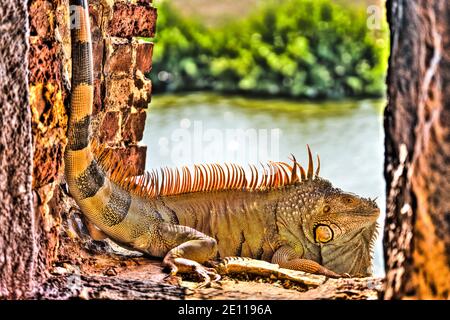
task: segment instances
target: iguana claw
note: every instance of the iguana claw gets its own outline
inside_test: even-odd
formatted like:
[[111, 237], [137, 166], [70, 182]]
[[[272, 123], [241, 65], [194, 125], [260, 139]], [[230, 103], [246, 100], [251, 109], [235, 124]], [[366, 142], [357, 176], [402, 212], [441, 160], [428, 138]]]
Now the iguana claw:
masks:
[[209, 268], [202, 265], [194, 261], [185, 259], [176, 259], [177, 263], [169, 259], [165, 259], [165, 264], [169, 269], [169, 275], [164, 279], [168, 279], [170, 277], [175, 277], [179, 273], [195, 274], [199, 278], [201, 282], [198, 286], [198, 288], [210, 287], [211, 283], [219, 281], [221, 277], [214, 268]]
[[211, 283], [220, 280], [220, 276], [215, 270], [215, 269], [205, 267], [201, 265], [199, 265], [195, 267], [193, 272], [200, 278], [202, 279], [201, 283], [196, 287], [199, 288], [206, 288], [211, 286]]
[[206, 288], [210, 287], [213, 282], [218, 282], [221, 278], [221, 276], [217, 273], [215, 269], [205, 267], [200, 265], [200, 266], [195, 267], [194, 271], [197, 275], [198, 276], [204, 280], [196, 287], [199, 288]]
[[344, 273], [340, 275], [342, 276], [340, 277], [345, 278], [351, 278], [352, 276], [348, 273]]

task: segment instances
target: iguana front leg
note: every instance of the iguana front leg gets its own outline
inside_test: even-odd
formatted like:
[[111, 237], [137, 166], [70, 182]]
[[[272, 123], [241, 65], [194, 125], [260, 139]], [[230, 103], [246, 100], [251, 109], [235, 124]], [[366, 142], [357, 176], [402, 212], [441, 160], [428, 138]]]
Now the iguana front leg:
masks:
[[178, 273], [196, 273], [203, 281], [203, 285], [209, 284], [212, 280], [216, 281], [221, 278], [214, 269], [201, 265], [212, 260], [217, 254], [217, 244], [216, 240], [192, 228], [179, 225], [166, 225], [163, 232], [166, 241], [172, 249], [165, 255], [163, 262], [164, 266], [169, 269], [170, 275], [175, 275]]
[[302, 258], [298, 256], [294, 249], [287, 245], [279, 248], [275, 253], [272, 258], [272, 263], [278, 264], [282, 268], [306, 272], [316, 274], [327, 276], [327, 277], [338, 278], [343, 276], [330, 270], [316, 262], [312, 260]]

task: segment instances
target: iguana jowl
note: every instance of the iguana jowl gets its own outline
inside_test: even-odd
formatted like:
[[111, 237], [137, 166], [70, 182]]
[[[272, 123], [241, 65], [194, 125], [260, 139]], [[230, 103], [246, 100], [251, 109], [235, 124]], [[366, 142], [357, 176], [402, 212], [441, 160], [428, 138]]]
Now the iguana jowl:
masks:
[[251, 175], [246, 175], [243, 168], [237, 165], [197, 165], [192, 171], [185, 167], [181, 169], [166, 169], [149, 173], [142, 177], [131, 177], [123, 167], [111, 163], [111, 157], [89, 140], [93, 95], [92, 52], [87, 0], [70, 0], [71, 8], [78, 17], [78, 24], [71, 28], [72, 40], [72, 89], [67, 148], [65, 154], [65, 175], [71, 193], [85, 216], [111, 239], [150, 255], [164, 258], [163, 263], [175, 274], [179, 272], [195, 272], [207, 280], [214, 272], [202, 264], [221, 257], [234, 256], [250, 257], [276, 263], [285, 268], [332, 276], [338, 276], [345, 273], [352, 275], [370, 275], [371, 249], [376, 233], [376, 222], [379, 212], [375, 202], [335, 188], [327, 181], [318, 176], [320, 165], [313, 173], [313, 161], [308, 147], [309, 163], [306, 171], [293, 157], [293, 166], [280, 162], [271, 162], [264, 167], [264, 173], [258, 177], [256, 167], [250, 165]]

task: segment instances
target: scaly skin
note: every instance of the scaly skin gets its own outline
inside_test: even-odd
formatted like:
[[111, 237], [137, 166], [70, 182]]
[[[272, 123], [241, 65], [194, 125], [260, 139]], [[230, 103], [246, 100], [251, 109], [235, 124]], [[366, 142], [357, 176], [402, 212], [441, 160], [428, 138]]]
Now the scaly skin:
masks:
[[[312, 159], [307, 175], [302, 171], [300, 180], [296, 170], [304, 171], [295, 160], [288, 182], [280, 175], [269, 183], [248, 184], [237, 169], [228, 185], [219, 182], [219, 167], [213, 167], [208, 188], [199, 187], [207, 184], [202, 177], [190, 184], [187, 192], [184, 187], [175, 192], [164, 191], [152, 196], [144, 196], [112, 178], [94, 155], [89, 136], [93, 94], [92, 53], [87, 0], [71, 0], [70, 2], [79, 23], [72, 28], [72, 91], [68, 135], [68, 144], [65, 154], [65, 173], [70, 192], [87, 218], [106, 235], [117, 242], [152, 256], [164, 258], [163, 262], [173, 274], [180, 272], [194, 272], [207, 280], [216, 276], [214, 270], [203, 266], [206, 262], [229, 256], [239, 256], [260, 259], [279, 264], [281, 267], [336, 277], [343, 274], [360, 275], [370, 275], [371, 255], [371, 245], [375, 237], [376, 221], [379, 211], [374, 202], [332, 187], [329, 182], [312, 173]], [[171, 186], [166, 180], [165, 185]]]

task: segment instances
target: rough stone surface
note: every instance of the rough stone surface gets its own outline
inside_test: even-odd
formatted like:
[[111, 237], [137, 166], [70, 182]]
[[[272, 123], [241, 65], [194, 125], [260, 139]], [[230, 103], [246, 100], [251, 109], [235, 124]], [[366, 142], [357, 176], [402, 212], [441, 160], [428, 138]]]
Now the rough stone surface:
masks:
[[144, 43], [140, 42], [135, 44], [136, 48], [136, 68], [140, 71], [145, 74], [150, 72], [152, 68], [153, 43]]
[[104, 102], [106, 110], [111, 111], [118, 111], [125, 107], [131, 108], [133, 104], [133, 96], [134, 80], [127, 78], [122, 79], [110, 79], [106, 80], [105, 87], [105, 98]]
[[30, 39], [29, 66], [30, 74], [30, 83], [39, 83], [50, 82], [56, 85], [61, 86], [62, 81], [63, 61], [60, 59], [61, 47], [59, 43], [46, 41], [40, 37], [32, 36]]
[[126, 147], [115, 147], [111, 148], [112, 152], [113, 162], [118, 163], [125, 163], [131, 168], [130, 175], [142, 175], [145, 171], [145, 163], [146, 159], [147, 147], [140, 145], [130, 145]]
[[387, 186], [387, 213], [384, 238], [386, 273], [386, 289], [383, 298], [450, 298], [450, 115], [450, 57], [448, 53], [450, 49], [450, 8], [447, 2], [419, 0], [410, 1], [390, 0], [387, 4], [391, 35], [391, 52], [388, 76], [388, 105], [385, 111], [386, 152], [385, 175]]
[[130, 113], [124, 121], [124, 126], [122, 130], [122, 136], [124, 141], [134, 143], [139, 142], [143, 137], [143, 132], [145, 127], [146, 117], [146, 112], [143, 110], [141, 110], [136, 112]]
[[134, 86], [135, 88], [133, 98], [133, 105], [135, 108], [146, 109], [149, 105], [151, 101], [152, 85], [151, 80], [147, 79], [144, 74], [143, 75], [138, 69], [136, 72], [136, 76], [134, 80]]
[[[64, 149], [66, 144], [66, 140], [67, 118], [65, 104], [67, 103], [68, 92], [65, 86], [63, 73], [65, 61], [62, 57], [63, 53], [63, 48], [61, 42], [49, 41], [39, 36], [32, 36], [30, 40], [29, 64], [30, 76], [29, 74], [30, 90], [30, 106], [32, 113], [32, 120], [34, 159], [34, 162], [40, 166], [34, 166], [33, 179], [33, 187], [38, 188], [44, 186], [57, 180], [62, 170]], [[43, 8], [47, 10], [48, 6]]]
[[105, 75], [110, 76], [116, 78], [126, 77], [132, 74], [133, 66], [133, 58], [132, 60], [133, 49], [132, 45], [128, 40], [122, 39], [112, 38], [107, 42], [107, 46], [110, 51], [108, 55], [105, 63], [104, 70]]
[[101, 127], [99, 128], [100, 132], [99, 138], [102, 143], [107, 143], [116, 142], [117, 138], [120, 133], [121, 113], [117, 111], [110, 111], [105, 114]]
[[[69, 83], [71, 66], [70, 55], [70, 34], [67, 24], [68, 12], [68, 0], [33, 0], [29, 2], [30, 21], [32, 34], [30, 56], [30, 97], [31, 101], [34, 154], [34, 162], [40, 165], [34, 167], [33, 186], [39, 188], [62, 179], [64, 149], [66, 144], [67, 116], [66, 108], [70, 98], [70, 87]], [[125, 112], [124, 117], [116, 113], [116, 117], [125, 121], [125, 115], [131, 113], [131, 110], [147, 108], [150, 98], [151, 85], [149, 80], [135, 69], [148, 68], [151, 63], [151, 45], [132, 40], [117, 37], [113, 34], [108, 33], [109, 22], [113, 19], [114, 5], [123, 10], [127, 8], [137, 14], [127, 18], [130, 23], [135, 19], [137, 27], [133, 35], [144, 36], [146, 28], [143, 22], [144, 12], [152, 11], [150, 3], [122, 1], [111, 2], [95, 0], [90, 0], [89, 7], [93, 45], [94, 71], [94, 105], [93, 134], [101, 140], [123, 147], [123, 142], [135, 144], [139, 141], [131, 138], [142, 137], [143, 127], [131, 126], [134, 131], [122, 137], [119, 129], [131, 125], [124, 122], [112, 128], [108, 128], [99, 124], [107, 122], [111, 123], [111, 112]], [[139, 56], [139, 68], [136, 66]]]
[[93, 109], [93, 115], [96, 116], [102, 112], [104, 111], [104, 107], [105, 91], [104, 82], [97, 78], [98, 79], [94, 79], [94, 88]]
[[113, 36], [129, 38], [134, 36], [149, 37], [154, 37], [155, 31], [157, 13], [155, 8], [154, 8], [148, 4], [142, 3], [134, 4], [118, 2], [114, 4], [113, 11], [113, 16], [109, 25], [109, 34]]
[[[68, 27], [68, 0], [30, 0], [28, 4], [29, 22], [31, 26], [30, 49], [28, 57], [29, 65], [29, 108], [31, 112], [32, 143], [34, 159], [32, 186], [36, 228], [35, 238], [38, 263], [36, 267], [37, 274], [44, 274], [56, 262], [60, 243], [59, 233], [63, 230], [61, 214], [54, 196], [55, 187], [63, 180], [63, 155], [66, 144], [67, 116], [70, 93], [70, 72], [71, 68], [70, 51], [70, 31]], [[143, 95], [138, 91], [149, 89], [143, 86], [140, 90], [135, 87], [136, 52], [135, 41], [113, 37], [108, 32], [109, 21], [113, 18], [112, 9], [113, 1], [89, 0], [89, 7], [93, 45], [94, 65], [94, 104], [93, 135], [117, 148], [117, 158], [123, 161], [129, 161], [138, 167], [137, 172], [143, 172], [145, 165], [145, 148], [136, 146], [137, 140], [130, 146], [121, 135], [121, 131], [125, 126], [123, 113], [128, 114], [137, 110], [133, 105], [133, 98], [136, 94]], [[105, 99], [108, 89], [106, 85], [113, 78], [125, 78], [128, 85], [126, 90], [114, 92], [110, 96], [118, 99], [117, 104], [112, 106]], [[128, 43], [128, 49], [118, 52], [107, 50], [110, 41]], [[139, 137], [136, 125], [131, 125], [133, 137]], [[133, 5], [126, 1], [122, 1], [122, 5], [136, 7], [136, 0]], [[128, 68], [123, 68], [122, 62], [128, 59]], [[108, 61], [107, 67], [113, 66], [113, 70], [105, 71], [105, 65]], [[108, 63], [116, 59], [115, 65]], [[124, 104], [119, 103], [124, 96]], [[130, 22], [134, 17], [129, 17]]]
[[31, 35], [38, 36], [42, 38], [49, 38], [53, 37], [54, 27], [54, 22], [53, 24], [54, 16], [54, 9], [53, 5], [50, 1], [42, 0], [31, 0], [29, 9], [30, 21], [30, 31]]
[[0, 104], [1, 108], [0, 117], [0, 245], [0, 299], [10, 299], [25, 298], [31, 294], [35, 288], [37, 276], [36, 271], [36, 242], [34, 236], [35, 225], [31, 191], [32, 187], [32, 150], [31, 113], [28, 107], [28, 66], [27, 59], [29, 47], [28, 41], [29, 30], [26, 0], [7, 0], [0, 3]]

